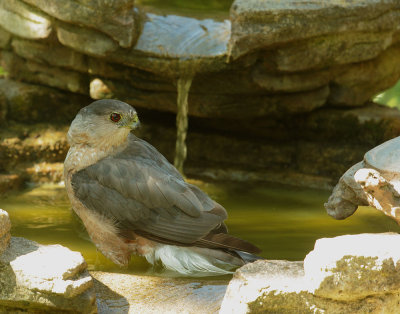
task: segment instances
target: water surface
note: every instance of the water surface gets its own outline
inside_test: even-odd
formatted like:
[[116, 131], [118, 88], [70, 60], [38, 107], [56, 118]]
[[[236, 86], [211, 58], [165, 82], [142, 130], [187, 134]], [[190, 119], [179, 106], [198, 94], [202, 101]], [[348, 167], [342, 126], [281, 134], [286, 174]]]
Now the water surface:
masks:
[[[389, 232], [387, 231], [400, 232], [399, 228], [395, 222], [378, 211], [368, 207], [360, 207], [354, 215], [343, 221], [336, 221], [327, 215], [323, 206], [329, 196], [329, 192], [311, 189], [289, 187], [285, 186], [194, 182], [228, 210], [229, 217], [227, 223], [230, 233], [252, 242], [263, 249], [261, 256], [268, 259], [303, 260], [305, 256], [313, 247], [316, 239], [324, 237], [330, 237], [347, 234]], [[80, 251], [88, 263], [89, 269], [142, 274], [152, 270], [145, 260], [139, 257], [133, 258], [128, 269], [121, 269], [110, 262], [99, 253], [89, 239], [87, 234], [76, 215], [70, 210], [70, 206], [64, 187], [53, 185], [45, 185], [14, 194], [0, 200], [0, 208], [9, 212], [12, 223], [12, 235], [25, 237], [43, 244], [61, 244], [73, 250]]]

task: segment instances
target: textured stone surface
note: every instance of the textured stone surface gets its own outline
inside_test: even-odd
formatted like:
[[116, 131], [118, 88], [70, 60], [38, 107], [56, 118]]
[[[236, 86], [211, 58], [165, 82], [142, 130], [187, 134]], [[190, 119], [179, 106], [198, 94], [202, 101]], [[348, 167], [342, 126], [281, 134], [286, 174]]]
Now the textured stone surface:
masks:
[[348, 235], [331, 238], [326, 238], [317, 240], [313, 251], [306, 256], [304, 263], [305, 277], [309, 279], [310, 289], [314, 295], [337, 300], [350, 301], [364, 298], [368, 296], [397, 292], [400, 290], [400, 253], [397, 248], [400, 244], [400, 235], [396, 233], [389, 233], [385, 234], [370, 234]]
[[181, 279], [140, 276], [125, 274], [107, 273], [94, 271], [96, 272], [90, 272], [94, 279], [99, 313], [210, 313], [217, 313], [219, 308], [227, 286], [227, 280], [212, 280], [200, 281], [196, 279]]
[[295, 292], [299, 289], [303, 288], [303, 276], [304, 274], [302, 262], [276, 261], [257, 261], [246, 265], [237, 270], [229, 284], [221, 306], [220, 314], [231, 313], [247, 313], [249, 310], [248, 304], [256, 300], [264, 289], [281, 290]]
[[1, 270], [0, 275], [0, 307], [11, 308], [33, 311], [50, 311], [61, 310], [82, 313], [92, 313], [96, 311], [95, 298], [92, 279], [86, 270], [86, 264], [80, 253], [73, 252], [66, 248], [58, 245], [43, 246], [26, 239], [12, 237], [10, 246], [0, 257]]
[[303, 270], [303, 262], [275, 261], [259, 261], [244, 266], [237, 270], [229, 284], [221, 306], [220, 313], [364, 313], [397, 313], [400, 299], [399, 286], [399, 253], [397, 249], [400, 238], [400, 234], [362, 234], [358, 235], [349, 235], [317, 240], [314, 250], [305, 257]]
[[23, 59], [14, 54], [4, 51], [2, 54], [2, 61], [3, 68], [8, 72], [9, 77], [31, 83], [36, 83], [42, 85], [53, 87], [70, 92], [88, 95], [89, 93], [89, 79], [87, 75], [77, 72], [56, 67], [51, 67], [44, 64], [29, 60]]
[[12, 47], [16, 54], [20, 57], [49, 65], [70, 69], [82, 72], [87, 72], [88, 68], [86, 58], [85, 56], [73, 50], [67, 48], [54, 42], [50, 44], [49, 43], [45, 44], [38, 41], [32, 41], [15, 38], [12, 42]]
[[395, 46], [382, 53], [379, 57], [373, 60], [361, 63], [357, 63], [343, 68], [343, 72], [332, 80], [331, 89], [331, 94], [329, 100], [330, 103], [336, 105], [361, 105], [370, 99], [380, 91], [385, 89], [395, 84], [400, 76], [400, 46]]
[[21, 122], [41, 122], [46, 121], [59, 123], [62, 122], [67, 123], [71, 121], [81, 107], [90, 103], [90, 98], [82, 95], [65, 92], [52, 88], [39, 85], [28, 84], [0, 78], [0, 101], [2, 98], [6, 109], [7, 115], [10, 120]]
[[47, 38], [50, 34], [52, 30], [51, 20], [47, 15], [19, 0], [4, 0], [0, 2], [0, 26], [11, 33], [24, 38], [36, 39]]
[[173, 15], [161, 16], [153, 14], [148, 14], [144, 23], [142, 32], [134, 49], [147, 55], [168, 58], [205, 58], [226, 55], [228, 42], [230, 37], [230, 22], [226, 20], [222, 22], [216, 22], [210, 19], [200, 20]]
[[88, 0], [83, 2], [78, 0], [59, 1], [55, 2], [50, 0], [24, 0], [25, 2], [37, 7], [52, 16], [63, 21], [75, 24], [82, 25], [92, 28], [96, 28], [112, 37], [123, 47], [127, 47], [131, 46], [135, 37], [134, 20], [134, 9], [133, 11], [134, 0], [120, 0], [116, 1], [102, 0]]
[[[379, 38], [373, 35], [365, 34], [349, 40], [346, 36], [333, 38], [333, 40], [324, 41], [326, 35], [365, 32], [375, 33], [378, 29], [393, 33], [397, 30], [400, 5], [396, 0], [382, 2], [377, 0], [349, 1], [338, 0], [321, 2], [306, 2], [297, 0], [281, 1], [236, 0], [233, 4], [231, 12], [232, 30], [232, 35], [230, 43], [232, 56], [236, 58], [261, 47], [268, 47], [293, 41], [310, 38], [316, 38], [314, 43], [310, 42], [307, 51], [316, 58], [315, 62], [322, 64], [330, 61], [334, 61], [336, 56], [340, 64], [342, 58], [347, 61], [354, 57], [339, 57], [343, 50], [355, 52], [362, 59], [373, 57], [379, 51], [384, 50], [391, 38], [390, 34]], [[305, 63], [312, 58], [307, 58]], [[366, 49], [370, 52], [362, 51]]]
[[99, 57], [104, 57], [118, 49], [118, 45], [107, 36], [99, 32], [94, 30], [81, 28], [77, 26], [68, 25], [63, 23], [57, 27], [57, 36], [59, 41], [64, 45], [86, 54]]
[[400, 137], [397, 137], [374, 148], [366, 153], [363, 161], [355, 165], [346, 172], [340, 179], [328, 201], [325, 206], [329, 215], [337, 219], [343, 219], [349, 216], [356, 210], [358, 205], [369, 205], [376, 208], [395, 220], [400, 223], [400, 192], [399, 173]]
[[11, 34], [2, 28], [0, 26], [0, 48], [6, 48], [10, 42], [11, 36]]
[[11, 223], [7, 212], [1, 209], [0, 210], [0, 256], [8, 246], [11, 238], [10, 231], [11, 227]]

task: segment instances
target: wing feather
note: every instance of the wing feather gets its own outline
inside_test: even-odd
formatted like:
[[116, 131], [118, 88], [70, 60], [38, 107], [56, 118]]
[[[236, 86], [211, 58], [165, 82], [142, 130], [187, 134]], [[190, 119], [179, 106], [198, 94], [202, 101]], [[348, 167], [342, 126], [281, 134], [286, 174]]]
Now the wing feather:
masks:
[[[210, 199], [204, 192], [185, 182], [173, 166], [168, 163], [164, 157], [148, 144], [142, 141], [131, 141], [130, 145], [124, 152], [103, 159], [92, 165], [73, 174], [72, 179], [72, 184], [75, 195], [86, 207], [116, 221], [122, 229], [143, 231], [158, 237], [186, 244], [195, 242], [220, 225], [226, 217], [226, 212], [221, 206]], [[218, 211], [212, 212], [213, 207], [221, 207]]]

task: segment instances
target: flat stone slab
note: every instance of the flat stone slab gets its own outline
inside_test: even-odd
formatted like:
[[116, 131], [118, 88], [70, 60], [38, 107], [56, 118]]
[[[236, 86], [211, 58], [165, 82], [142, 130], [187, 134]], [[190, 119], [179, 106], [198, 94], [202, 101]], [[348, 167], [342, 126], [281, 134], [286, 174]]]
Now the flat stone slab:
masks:
[[227, 280], [206, 280], [175, 278], [169, 278], [145, 276], [141, 276], [126, 274], [108, 273], [95, 271], [90, 273], [94, 279], [94, 284], [97, 297], [97, 304], [99, 313], [210, 313], [218, 313], [223, 298], [227, 287]]
[[12, 237], [9, 247], [0, 256], [0, 313], [7, 312], [12, 309], [43, 312], [52, 311], [64, 311], [78, 313], [93, 313], [97, 311], [93, 286], [93, 281], [86, 269], [87, 265], [82, 256], [79, 252], [74, 252], [60, 245], [42, 245], [24, 238]]

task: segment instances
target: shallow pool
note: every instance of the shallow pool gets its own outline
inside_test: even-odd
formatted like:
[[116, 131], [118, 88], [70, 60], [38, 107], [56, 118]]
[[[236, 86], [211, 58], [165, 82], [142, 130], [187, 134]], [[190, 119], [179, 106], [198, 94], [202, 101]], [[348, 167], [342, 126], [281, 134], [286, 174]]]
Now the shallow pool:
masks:
[[[329, 195], [327, 191], [271, 185], [262, 185], [194, 182], [228, 210], [229, 217], [227, 223], [230, 233], [252, 242], [263, 249], [262, 258], [273, 259], [302, 260], [313, 247], [315, 240], [322, 237], [331, 237], [339, 235], [373, 232], [400, 232], [399, 228], [395, 222], [374, 209], [366, 207], [359, 208], [354, 215], [343, 221], [336, 221], [327, 215], [323, 206]], [[146, 261], [142, 258], [137, 257], [133, 258], [128, 269], [121, 269], [111, 263], [99, 253], [89, 239], [79, 220], [70, 209], [69, 202], [63, 186], [45, 185], [40, 187], [31, 189], [4, 197], [0, 201], [0, 208], [9, 212], [12, 223], [12, 235], [25, 237], [43, 244], [61, 244], [73, 250], [80, 251], [86, 259], [91, 270], [115, 271], [129, 273], [143, 273], [152, 271]]]

